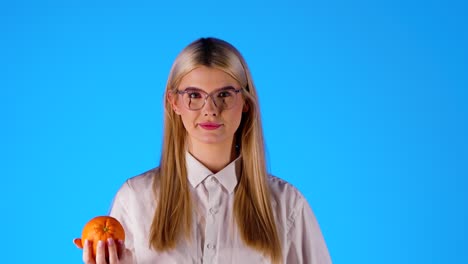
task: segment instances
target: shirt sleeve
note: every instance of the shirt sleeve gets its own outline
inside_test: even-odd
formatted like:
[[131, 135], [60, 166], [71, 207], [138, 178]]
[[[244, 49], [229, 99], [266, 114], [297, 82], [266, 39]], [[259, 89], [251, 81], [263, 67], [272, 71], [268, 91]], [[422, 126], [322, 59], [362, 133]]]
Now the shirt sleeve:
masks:
[[307, 201], [303, 197], [296, 208], [293, 223], [288, 233], [289, 246], [287, 251], [286, 260], [286, 264], [331, 264], [332, 262], [318, 223]]
[[125, 232], [125, 245], [128, 250], [134, 251], [134, 241], [133, 234], [131, 228], [133, 225], [133, 221], [131, 213], [129, 211], [128, 205], [130, 200], [131, 190], [129, 185], [127, 181], [120, 189], [115, 196], [112, 204], [110, 210], [109, 215], [117, 219], [121, 223], [124, 228]]

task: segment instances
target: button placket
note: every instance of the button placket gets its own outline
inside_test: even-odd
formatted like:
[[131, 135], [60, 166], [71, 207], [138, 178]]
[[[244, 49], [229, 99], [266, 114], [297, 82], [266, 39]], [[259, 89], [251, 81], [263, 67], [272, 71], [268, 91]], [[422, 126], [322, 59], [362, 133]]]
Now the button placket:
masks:
[[212, 207], [209, 209], [209, 213], [212, 215], [214, 215], [218, 213], [218, 208], [216, 207]]
[[215, 249], [215, 245], [213, 244], [207, 244], [207, 248], [211, 250], [214, 249]]
[[209, 207], [206, 218], [205, 237], [205, 250], [203, 258], [203, 263], [213, 263], [216, 251], [216, 246], [218, 227], [219, 221], [217, 221], [216, 215], [218, 211], [218, 205], [220, 198], [220, 188], [217, 181], [214, 177], [210, 177], [205, 183], [206, 188], [208, 192], [208, 207]]

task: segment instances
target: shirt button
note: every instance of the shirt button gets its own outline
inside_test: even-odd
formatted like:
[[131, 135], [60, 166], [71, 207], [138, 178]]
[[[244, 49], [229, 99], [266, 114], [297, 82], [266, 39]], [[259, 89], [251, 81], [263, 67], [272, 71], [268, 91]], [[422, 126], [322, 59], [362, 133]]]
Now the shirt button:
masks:
[[210, 214], [214, 215], [215, 214], [219, 211], [215, 208], [210, 208], [209, 210]]
[[207, 248], [210, 249], [215, 249], [215, 245], [213, 244], [207, 244]]

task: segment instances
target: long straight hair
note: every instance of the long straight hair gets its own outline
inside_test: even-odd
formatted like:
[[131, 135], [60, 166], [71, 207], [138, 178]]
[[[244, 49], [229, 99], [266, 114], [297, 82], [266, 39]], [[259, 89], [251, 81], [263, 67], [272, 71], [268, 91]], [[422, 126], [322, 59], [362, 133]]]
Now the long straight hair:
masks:
[[239, 148], [242, 156], [242, 170], [238, 184], [235, 190], [233, 213], [242, 239], [249, 246], [269, 257], [273, 263], [280, 263], [282, 258], [281, 247], [278, 231], [272, 210], [270, 191], [268, 186], [263, 135], [257, 93], [250, 72], [244, 59], [238, 50], [230, 44], [222, 40], [214, 38], [201, 38], [188, 45], [177, 57], [171, 69], [166, 87], [164, 131], [162, 152], [158, 177], [153, 182], [153, 188], [157, 205], [152, 223], [149, 240], [151, 247], [158, 251], [163, 251], [175, 248], [180, 238], [191, 239], [192, 211], [192, 204], [188, 183], [185, 159], [186, 141], [186, 131], [179, 116], [175, 114], [168, 99], [169, 92], [175, 94], [182, 78], [196, 67], [205, 66], [220, 69], [235, 79], [242, 87], [242, 95], [249, 110], [243, 114], [240, 125], [235, 136], [236, 144]]

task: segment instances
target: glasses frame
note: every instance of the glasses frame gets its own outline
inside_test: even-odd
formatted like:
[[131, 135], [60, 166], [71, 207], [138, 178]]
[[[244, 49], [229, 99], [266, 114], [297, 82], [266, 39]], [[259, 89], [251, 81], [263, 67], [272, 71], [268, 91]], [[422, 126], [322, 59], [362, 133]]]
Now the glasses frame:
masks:
[[216, 101], [213, 96], [215, 94], [222, 91], [230, 91], [234, 92], [236, 97], [235, 100], [236, 100], [232, 107], [228, 108], [223, 108], [223, 110], [228, 110], [233, 108], [237, 102], [237, 94], [243, 90], [242, 88], [236, 89], [233, 87], [227, 87], [219, 89], [216, 90], [209, 93], [208, 93], [201, 89], [197, 88], [193, 88], [189, 87], [184, 90], [177, 90], [176, 93], [180, 95], [183, 95], [187, 93], [192, 92], [194, 91], [199, 92], [204, 96], [204, 101], [200, 108], [192, 109], [185, 104], [185, 101], [183, 104], [185, 108], [191, 111], [197, 111], [203, 108], [206, 104], [208, 97], [211, 97], [211, 99], [214, 104], [218, 109], [219, 107], [216, 103]]

